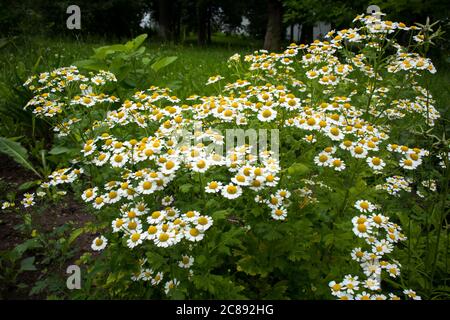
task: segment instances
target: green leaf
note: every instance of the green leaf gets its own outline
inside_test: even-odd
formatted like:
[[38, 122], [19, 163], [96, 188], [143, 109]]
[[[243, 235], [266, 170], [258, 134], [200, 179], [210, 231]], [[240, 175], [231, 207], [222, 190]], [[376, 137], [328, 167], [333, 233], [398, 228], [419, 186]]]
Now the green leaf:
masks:
[[146, 34], [141, 34], [134, 39], [127, 42], [124, 46], [126, 47], [128, 51], [132, 51], [137, 49], [144, 42], [148, 35]]
[[211, 214], [212, 217], [214, 221], [217, 221], [225, 219], [225, 218], [228, 213], [228, 211], [226, 210], [219, 210], [221, 211], [217, 211]]
[[69, 237], [66, 245], [68, 246], [69, 245], [79, 237], [79, 236], [85, 232], [86, 232], [86, 229], [84, 228], [79, 228], [75, 230], [74, 230]]
[[106, 59], [107, 55], [112, 54], [117, 52], [121, 52], [128, 51], [128, 49], [125, 45], [121, 44], [113, 44], [115, 45], [104, 46], [94, 49], [95, 54], [94, 55], [95, 58], [101, 60]]
[[42, 247], [40, 243], [38, 242], [36, 238], [32, 238], [34, 239], [30, 239], [16, 246], [11, 252], [11, 253], [13, 256], [14, 260], [16, 260], [23, 255], [24, 252], [30, 249], [32, 249]]
[[18, 187], [18, 191], [24, 191], [28, 190], [37, 185], [40, 184], [41, 181], [39, 180], [35, 180], [33, 181], [29, 181], [22, 184]]
[[302, 176], [309, 172], [311, 170], [305, 164], [301, 163], [293, 163], [287, 170], [287, 171], [289, 175], [298, 176]]
[[106, 65], [98, 60], [92, 59], [84, 59], [86, 60], [82, 60], [74, 62], [73, 64], [79, 68], [84, 68], [84, 69], [97, 71], [106, 68]]
[[182, 193], [186, 193], [190, 191], [193, 186], [193, 185], [188, 183], [188, 184], [179, 185], [181, 186], [179, 188]]
[[56, 146], [50, 150], [49, 153], [49, 154], [53, 155], [57, 155], [61, 154], [66, 153], [69, 151], [70, 151], [70, 149], [66, 147], [58, 146]]
[[145, 66], [149, 64], [149, 63], [153, 60], [148, 57], [143, 57], [141, 60], [142, 64]]
[[170, 57], [165, 57], [161, 59], [158, 60], [151, 65], [151, 68], [156, 72], [174, 62], [178, 58], [175, 56], [168, 56]]
[[37, 176], [42, 177], [35, 169], [31, 163], [28, 159], [28, 155], [27, 151], [20, 143], [12, 141], [4, 137], [0, 137], [0, 152], [8, 155], [18, 163], [24, 167], [34, 172]]

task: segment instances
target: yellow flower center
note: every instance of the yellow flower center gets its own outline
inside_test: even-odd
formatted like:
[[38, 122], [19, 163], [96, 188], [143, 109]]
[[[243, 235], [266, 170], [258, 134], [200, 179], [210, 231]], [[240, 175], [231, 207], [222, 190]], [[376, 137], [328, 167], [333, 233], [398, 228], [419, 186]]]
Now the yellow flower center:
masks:
[[227, 187], [227, 192], [231, 194], [235, 194], [237, 191], [237, 187], [232, 185], [231, 185]]
[[199, 230], [195, 228], [191, 228], [189, 232], [191, 236], [196, 237], [200, 234]]
[[122, 219], [118, 219], [117, 221], [116, 219], [115, 225], [118, 229], [119, 228], [123, 225], [124, 221]]
[[404, 161], [404, 165], [407, 166], [412, 166], [413, 165], [413, 161], [409, 159], [408, 159]]
[[171, 170], [175, 165], [175, 163], [171, 161], [168, 161], [165, 166], [167, 170]]
[[334, 159], [336, 160], [333, 160], [333, 166], [338, 167], [340, 167], [342, 163], [342, 161], [338, 159]]
[[198, 224], [202, 225], [206, 225], [208, 223], [208, 219], [205, 217], [201, 217], [197, 220]]
[[356, 147], [355, 147], [354, 151], [356, 152], [354, 153], [361, 154], [365, 151], [364, 150], [362, 147], [358, 146]]
[[377, 166], [380, 165], [381, 161], [381, 159], [377, 157], [374, 157], [372, 160], [372, 164], [377, 165]]
[[269, 110], [267, 109], [263, 111], [262, 116], [265, 118], [269, 118], [272, 114], [273, 113]]
[[316, 120], [314, 118], [310, 118], [307, 120], [307, 124], [311, 126], [315, 125], [316, 124]]
[[366, 225], [364, 224], [358, 224], [357, 229], [359, 232], [363, 233], [367, 231]]
[[167, 233], [161, 233], [158, 238], [160, 240], [158, 241], [164, 242], [168, 241], [170, 237], [169, 236]]
[[381, 224], [382, 223], [382, 219], [381, 217], [377, 215], [378, 216], [374, 216], [373, 219], [373, 221], [378, 224]]
[[152, 182], [148, 181], [145, 181], [143, 184], [143, 188], [144, 190], [148, 190], [151, 189], [152, 186]]

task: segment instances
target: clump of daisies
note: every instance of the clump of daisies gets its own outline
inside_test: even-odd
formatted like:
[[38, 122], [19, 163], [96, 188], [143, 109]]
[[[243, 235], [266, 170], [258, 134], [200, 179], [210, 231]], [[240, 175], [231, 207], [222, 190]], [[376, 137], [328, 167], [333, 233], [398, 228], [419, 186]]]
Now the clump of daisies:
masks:
[[[202, 241], [214, 223], [203, 206], [180, 210], [177, 195], [170, 189], [179, 177], [190, 179], [198, 177], [202, 199], [216, 198], [220, 204], [254, 199], [255, 206], [262, 205], [273, 220], [286, 221], [292, 201], [299, 199], [298, 209], [319, 202], [317, 188], [332, 190], [322, 182], [331, 177], [343, 178], [354, 165], [386, 180], [376, 188], [398, 197], [402, 191], [411, 192], [411, 177], [431, 153], [418, 146], [401, 144], [392, 137], [391, 123], [400, 119], [433, 125], [440, 116], [432, 96], [417, 80], [421, 74], [437, 72], [431, 60], [405, 48], [393, 36], [402, 32], [415, 32], [416, 28], [383, 19], [379, 16], [361, 15], [355, 18], [356, 27], [328, 33], [325, 41], [317, 40], [310, 44], [291, 44], [283, 52], [275, 53], [259, 50], [245, 56], [233, 55], [228, 61], [228, 65], [246, 77], [229, 81], [218, 75], [210, 77], [205, 84], [216, 86], [220, 93], [208, 96], [195, 94], [180, 100], [170, 89], [153, 86], [117, 98], [109, 90], [117, 80], [113, 73], [106, 71], [84, 74], [75, 66], [63, 67], [31, 77], [23, 85], [34, 93], [25, 108], [53, 125], [53, 130], [63, 143], [72, 144], [76, 141], [79, 151], [68, 168], [58, 168], [38, 188], [35, 193], [25, 194], [22, 204], [27, 208], [46, 195], [63, 195], [66, 191], [57, 188], [82, 184], [82, 200], [101, 214], [109, 210], [114, 213], [110, 226], [110, 233], [119, 234], [123, 246], [134, 252], [149, 246], [169, 248], [185, 240], [192, 243]], [[333, 284], [333, 292], [341, 298], [365, 298], [366, 294], [356, 289], [379, 290], [381, 269], [394, 278], [400, 267], [398, 263], [386, 259], [397, 242], [404, 239], [400, 227], [389, 222], [388, 218], [378, 213], [381, 208], [362, 198], [354, 204], [361, 215], [355, 218], [353, 231], [370, 249], [358, 249], [354, 254], [362, 266], [367, 282], [350, 275], [340, 284]], [[295, 189], [287, 188], [286, 168], [282, 168], [276, 146], [257, 148], [244, 142], [222, 151], [227, 138], [222, 129], [236, 130], [255, 128], [290, 131], [298, 136], [298, 149], [311, 151], [304, 160], [313, 173]], [[154, 286], [165, 280], [164, 290], [169, 293], [180, 283], [145, 264], [132, 279], [150, 281]], [[94, 239], [92, 250], [103, 250], [113, 238], [106, 233]], [[189, 269], [195, 258], [184, 255], [178, 263], [179, 267]], [[434, 181], [424, 181], [421, 193], [437, 189]], [[374, 67], [372, 56], [381, 53], [384, 62]], [[440, 166], [447, 166], [449, 153], [439, 155]], [[412, 38], [420, 45], [420, 34]], [[375, 294], [368, 297], [381, 298], [385, 296]], [[408, 291], [407, 295], [413, 297], [415, 293]], [[290, 135], [279, 134], [280, 139]]]
[[[355, 208], [360, 211], [360, 215], [356, 216], [352, 219], [353, 231], [356, 236], [362, 240], [360, 246], [354, 248], [351, 253], [352, 260], [358, 262], [362, 270], [361, 275], [346, 275], [341, 282], [331, 281], [329, 285], [332, 295], [342, 300], [398, 300], [401, 298], [393, 293], [383, 294], [381, 286], [384, 277], [395, 279], [400, 276], [400, 272], [401, 266], [399, 262], [389, 257], [393, 251], [396, 244], [407, 239], [406, 238], [400, 226], [390, 221], [388, 217], [380, 213], [378, 208], [367, 200], [358, 200], [355, 204]], [[408, 289], [403, 292], [408, 297], [417, 300], [421, 298], [413, 291]]]
[[388, 177], [385, 179], [386, 183], [375, 186], [376, 189], [385, 191], [389, 194], [394, 196], [399, 197], [401, 191], [408, 192], [408, 193], [412, 191], [411, 185], [412, 183], [412, 179], [408, 178], [409, 177], [399, 176], [395, 175], [395, 176]]
[[183, 212], [171, 205], [173, 197], [168, 196], [163, 199], [163, 203], [160, 209], [151, 211], [144, 202], [124, 204], [120, 208], [120, 216], [111, 222], [112, 233], [120, 233], [126, 241], [126, 245], [131, 249], [143, 244], [145, 242], [149, 241], [158, 247], [166, 248], [177, 244], [184, 239], [193, 242], [201, 241], [204, 237], [206, 232], [213, 224], [213, 220], [210, 216], [202, 214], [196, 210]]

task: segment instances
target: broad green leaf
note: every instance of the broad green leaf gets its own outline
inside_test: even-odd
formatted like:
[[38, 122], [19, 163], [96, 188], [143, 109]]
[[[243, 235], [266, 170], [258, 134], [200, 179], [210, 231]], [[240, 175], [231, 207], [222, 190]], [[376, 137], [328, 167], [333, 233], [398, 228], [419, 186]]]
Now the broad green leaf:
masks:
[[94, 55], [95, 58], [101, 60], [106, 58], [108, 56], [107, 55], [118, 52], [122, 52], [127, 51], [127, 47], [125, 45], [121, 44], [114, 44], [116, 45], [105, 46], [97, 48], [94, 49], [95, 54]]
[[161, 59], [158, 60], [151, 65], [151, 68], [156, 72], [174, 62], [178, 58], [175, 56], [168, 56], [170, 57], [165, 57]]
[[127, 42], [124, 46], [130, 51], [135, 50], [144, 42], [148, 35], [146, 34], [141, 34], [134, 39]]
[[84, 68], [84, 69], [97, 71], [106, 68], [106, 65], [102, 62], [98, 60], [92, 59], [87, 59], [83, 60], [77, 61], [73, 63], [74, 65], [80, 68]]
[[36, 170], [28, 159], [28, 155], [27, 151], [20, 143], [12, 141], [4, 137], [0, 137], [0, 152], [6, 154], [18, 163], [24, 167], [34, 172], [37, 176], [42, 177]]

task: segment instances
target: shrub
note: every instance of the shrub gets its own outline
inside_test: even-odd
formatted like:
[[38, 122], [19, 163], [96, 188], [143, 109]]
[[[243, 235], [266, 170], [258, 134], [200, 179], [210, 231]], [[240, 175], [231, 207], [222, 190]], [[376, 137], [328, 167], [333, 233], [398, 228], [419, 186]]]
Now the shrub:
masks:
[[[57, 188], [69, 185], [96, 213], [98, 224], [92, 231], [100, 234], [92, 242], [92, 249], [104, 252], [95, 259], [86, 254], [79, 262], [87, 264], [86, 284], [76, 297], [163, 298], [304, 298], [395, 299], [402, 295], [418, 299], [417, 294], [408, 288], [415, 273], [411, 261], [413, 247], [409, 240], [407, 248], [399, 243], [408, 237], [417, 236], [414, 241], [423, 243], [410, 214], [425, 199], [435, 202], [432, 213], [438, 238], [433, 252], [437, 255], [446, 202], [448, 153], [437, 141], [432, 149], [424, 147], [427, 136], [440, 117], [428, 88], [421, 85], [421, 76], [437, 72], [422, 50], [429, 36], [418, 28], [369, 16], [357, 16], [356, 27], [327, 34], [328, 41], [317, 41], [308, 45], [290, 45], [283, 53], [271, 53], [261, 50], [247, 56], [233, 55], [228, 62], [236, 77], [226, 83], [220, 75], [212, 76], [206, 84], [218, 88], [215, 96], [193, 95], [180, 100], [168, 89], [153, 87], [133, 93], [116, 90], [116, 76], [109, 71], [84, 74], [75, 67], [64, 67], [32, 77], [24, 84], [36, 95], [26, 106], [34, 114], [52, 123], [59, 142], [52, 152], [72, 165], [57, 170], [23, 203], [33, 204], [36, 196], [55, 193]], [[394, 38], [402, 32], [411, 33], [412, 45], [404, 48]], [[408, 274], [400, 274], [401, 263], [396, 260], [395, 244], [399, 244], [400, 255], [408, 265]], [[406, 236], [401, 229], [399, 221], [409, 223]], [[420, 293], [430, 294], [423, 285]], [[334, 281], [346, 275], [341, 283]], [[266, 135], [270, 132], [270, 147]]]

